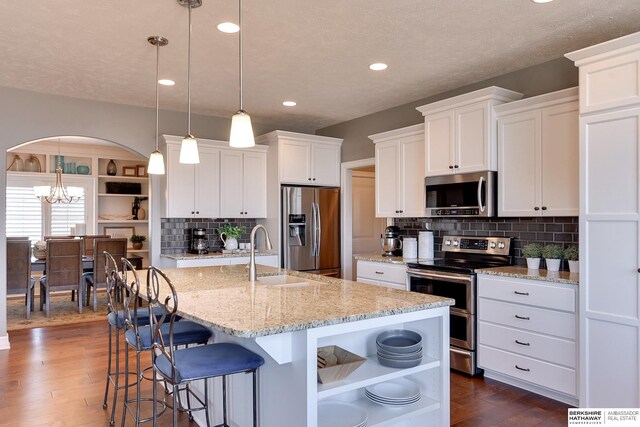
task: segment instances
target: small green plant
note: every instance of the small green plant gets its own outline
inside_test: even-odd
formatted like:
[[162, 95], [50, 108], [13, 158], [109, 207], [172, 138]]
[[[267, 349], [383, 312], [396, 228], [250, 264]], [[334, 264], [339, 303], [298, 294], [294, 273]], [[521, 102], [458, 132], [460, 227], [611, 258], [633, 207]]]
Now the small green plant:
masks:
[[562, 246], [555, 244], [549, 244], [551, 245], [546, 245], [543, 249], [543, 250], [542, 254], [545, 259], [561, 259], [563, 258], [563, 254], [564, 252]]
[[129, 239], [132, 243], [141, 243], [145, 241], [146, 240], [146, 236], [133, 234]]
[[541, 244], [535, 243], [525, 244], [522, 250], [523, 256], [526, 258], [540, 258], [542, 255], [543, 247]]
[[571, 261], [578, 261], [579, 259], [579, 251], [578, 246], [575, 245], [571, 245], [564, 250], [564, 258]]
[[245, 231], [246, 231], [246, 227], [242, 226], [233, 226], [230, 224], [224, 224], [216, 230], [220, 234], [224, 233], [227, 238], [240, 238]]

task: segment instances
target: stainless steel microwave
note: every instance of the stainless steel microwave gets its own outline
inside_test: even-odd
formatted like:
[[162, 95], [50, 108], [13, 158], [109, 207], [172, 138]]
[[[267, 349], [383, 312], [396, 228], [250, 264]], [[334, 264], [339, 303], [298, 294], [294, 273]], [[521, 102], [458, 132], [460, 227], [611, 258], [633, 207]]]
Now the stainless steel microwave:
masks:
[[492, 217], [496, 215], [497, 209], [497, 173], [493, 171], [445, 175], [425, 178], [426, 196], [426, 217]]

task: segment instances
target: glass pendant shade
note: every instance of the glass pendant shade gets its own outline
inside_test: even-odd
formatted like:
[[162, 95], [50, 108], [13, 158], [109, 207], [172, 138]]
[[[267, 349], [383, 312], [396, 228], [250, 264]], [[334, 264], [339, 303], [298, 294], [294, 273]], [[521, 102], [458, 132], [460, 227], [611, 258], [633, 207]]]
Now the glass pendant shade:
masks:
[[199, 158], [197, 142], [195, 138], [191, 135], [187, 135], [182, 139], [179, 161], [179, 163], [188, 164], [196, 164], [200, 163]]
[[231, 147], [238, 148], [247, 148], [254, 147], [255, 143], [250, 116], [243, 110], [239, 110], [232, 118], [229, 143]]
[[56, 182], [54, 187], [46, 186], [34, 186], [34, 195], [42, 201], [52, 204], [57, 203], [66, 204], [78, 201], [83, 195], [83, 188], [79, 187], [67, 187], [65, 188], [62, 182], [62, 172], [60, 164], [58, 164], [55, 171]]
[[163, 155], [161, 152], [156, 150], [156, 151], [152, 152], [149, 159], [147, 170], [148, 174], [164, 175], [165, 171]]

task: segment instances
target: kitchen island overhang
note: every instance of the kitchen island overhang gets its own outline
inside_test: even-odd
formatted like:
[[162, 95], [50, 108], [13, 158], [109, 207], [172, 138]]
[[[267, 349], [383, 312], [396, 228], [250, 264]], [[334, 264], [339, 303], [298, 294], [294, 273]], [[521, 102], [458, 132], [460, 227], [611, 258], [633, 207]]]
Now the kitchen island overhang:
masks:
[[[317, 426], [318, 402], [329, 399], [347, 401], [363, 407], [370, 414], [369, 425], [385, 424], [392, 420], [397, 425], [410, 425], [417, 420], [423, 425], [449, 425], [449, 361], [448, 348], [450, 299], [373, 286], [355, 282], [258, 265], [258, 277], [280, 276], [268, 284], [248, 281], [245, 266], [230, 266], [204, 267], [163, 270], [175, 286], [178, 296], [178, 313], [185, 318], [198, 322], [214, 330], [214, 342], [235, 342], [263, 356], [266, 362], [259, 372], [259, 426]], [[424, 355], [421, 365], [408, 369], [387, 368], [377, 363], [375, 337], [384, 330], [405, 328], [420, 332], [424, 340]], [[366, 358], [366, 362], [345, 380], [326, 384], [317, 384], [316, 353], [319, 346], [336, 345]], [[369, 402], [364, 396], [364, 387], [377, 383], [405, 376], [420, 385], [423, 397], [420, 402], [405, 408], [389, 408]], [[251, 425], [251, 381], [239, 375], [230, 379], [229, 393], [231, 419], [239, 426]], [[210, 397], [214, 411], [214, 424], [220, 420], [220, 383], [217, 378], [212, 385]], [[198, 414], [194, 413], [197, 423], [204, 425]], [[145, 290], [146, 278], [143, 274], [140, 279]]]

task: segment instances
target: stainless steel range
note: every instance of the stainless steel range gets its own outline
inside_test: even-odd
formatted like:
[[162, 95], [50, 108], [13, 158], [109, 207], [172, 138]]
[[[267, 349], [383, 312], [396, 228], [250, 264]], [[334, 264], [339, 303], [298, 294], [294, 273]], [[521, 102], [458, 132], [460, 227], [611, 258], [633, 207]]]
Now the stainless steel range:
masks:
[[454, 299], [455, 303], [450, 310], [450, 354], [451, 368], [473, 375], [483, 373], [477, 368], [476, 353], [476, 269], [510, 265], [512, 260], [510, 254], [511, 238], [497, 237], [478, 237], [444, 236], [442, 246], [445, 258], [408, 263], [407, 280], [410, 290]]

